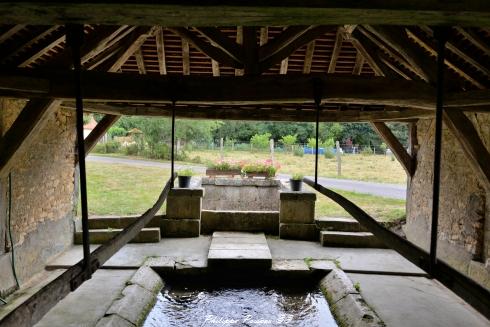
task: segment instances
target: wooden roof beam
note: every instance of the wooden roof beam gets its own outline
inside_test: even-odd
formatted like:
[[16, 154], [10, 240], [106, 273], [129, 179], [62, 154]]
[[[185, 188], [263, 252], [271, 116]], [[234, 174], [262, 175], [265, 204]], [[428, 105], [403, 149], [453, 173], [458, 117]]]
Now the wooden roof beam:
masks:
[[[332, 30], [334, 28], [330, 26], [316, 26], [310, 28], [298, 37], [292, 40], [271, 55], [260, 60], [260, 71], [263, 72], [288, 57], [298, 49], [314, 40], [323, 35], [327, 32]], [[266, 47], [267, 45], [263, 46]]]
[[455, 110], [444, 110], [444, 122], [448, 128], [459, 142], [468, 159], [470, 165], [478, 177], [478, 181], [482, 184], [487, 191], [490, 191], [490, 154], [470, 119], [461, 111]]
[[261, 71], [259, 67], [259, 45], [257, 42], [257, 28], [252, 26], [243, 26], [243, 46], [242, 46], [244, 65], [244, 75], [259, 75]]
[[309, 74], [311, 71], [312, 64], [315, 47], [315, 41], [310, 41], [312, 42], [308, 43], [305, 54], [305, 57], [303, 65], [303, 74]]
[[[237, 26], [236, 37], [236, 43], [240, 45], [244, 44], [243, 43], [243, 27], [241, 26]], [[243, 76], [244, 74], [244, 69], [235, 69], [235, 76]]]
[[185, 28], [181, 27], [168, 27], [168, 29], [188, 42], [192, 43], [197, 49], [211, 58], [227, 66], [235, 68], [243, 68], [243, 62], [237, 60], [221, 49], [213, 46], [189, 30]]
[[400, 163], [406, 172], [408, 176], [412, 176], [415, 172], [415, 167], [414, 160], [399, 141], [386, 124], [378, 121], [379, 122], [372, 122], [371, 124], [373, 128], [376, 132], [384, 141], [393, 153]]
[[197, 31], [207, 39], [213, 46], [218, 48], [227, 54], [229, 57], [238, 62], [243, 62], [241, 54], [242, 50], [240, 45], [233, 41], [219, 30], [219, 29], [211, 27], [202, 27], [193, 29]]
[[25, 28], [25, 25], [21, 24], [16, 24], [18, 25], [11, 25], [5, 32], [0, 35], [0, 43], [2, 43], [9, 39], [12, 36], [21, 30]]
[[285, 48], [300, 37], [305, 33], [313, 27], [311, 26], [289, 26], [284, 29], [279, 35], [270, 41], [261, 46], [259, 50], [259, 60], [263, 61], [269, 58], [278, 52], [279, 52]]
[[166, 63], [165, 56], [165, 50], [163, 34], [163, 29], [160, 25], [158, 27], [155, 34], [157, 53], [159, 68], [160, 75], [166, 75], [167, 73]]
[[57, 29], [50, 35], [41, 40], [26, 53], [16, 60], [15, 63], [18, 67], [27, 67], [45, 54], [49, 50], [56, 46], [65, 41], [66, 37], [64, 27], [59, 27], [61, 28]]
[[364, 58], [364, 56], [358, 51], [356, 58], [355, 64], [353, 68], [352, 74], [356, 75], [360, 75], [362, 71], [363, 66], [365, 61]]
[[55, 25], [57, 26], [51, 26], [43, 29], [34, 37], [19, 45], [19, 46], [8, 53], [4, 53], [1, 59], [2, 64], [4, 64], [15, 57], [24, 52], [28, 51], [29, 48], [34, 46], [36, 43], [45, 38], [60, 28], [60, 26]]
[[[317, 113], [313, 110], [286, 110], [279, 108], [275, 109], [247, 108], [235, 106], [233, 107], [219, 107], [205, 108], [191, 105], [182, 108], [177, 107], [175, 116], [179, 118], [200, 119], [250, 120], [301, 121], [315, 122]], [[369, 111], [363, 111], [356, 109], [349, 109], [341, 111], [322, 110], [320, 116], [320, 121], [351, 122], [392, 121], [402, 121], [423, 118], [433, 117], [435, 113], [425, 110], [413, 109], [409, 109]], [[170, 105], [164, 107], [150, 104], [144, 105], [137, 105], [129, 103], [99, 103], [87, 102], [85, 105], [85, 111], [103, 113], [107, 115], [126, 115], [162, 117], [172, 116], [172, 109]], [[65, 101], [61, 107], [69, 109], [75, 109], [75, 103], [71, 101]]]
[[106, 114], [98, 123], [92, 131], [87, 136], [84, 141], [85, 149], [85, 153], [87, 156], [90, 152], [109, 129], [121, 116], [115, 115]]
[[146, 70], [144, 61], [144, 57], [142, 53], [141, 48], [138, 48], [134, 53], [134, 54], [139, 72], [141, 74], [146, 74]]
[[344, 31], [339, 27], [337, 31], [333, 51], [332, 49], [332, 54], [328, 68], [327, 72], [330, 73], [335, 73], [335, 71], [337, 60], [339, 56], [344, 38]]

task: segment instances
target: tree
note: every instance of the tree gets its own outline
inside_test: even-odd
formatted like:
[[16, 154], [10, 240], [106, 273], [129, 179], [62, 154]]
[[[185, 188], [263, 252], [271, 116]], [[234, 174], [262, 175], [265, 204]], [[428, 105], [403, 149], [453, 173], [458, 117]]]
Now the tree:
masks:
[[282, 137], [279, 142], [283, 144], [286, 147], [284, 148], [289, 148], [292, 152], [292, 148], [294, 144], [296, 144], [297, 139], [297, 135], [286, 135]]
[[271, 133], [265, 133], [263, 134], [255, 134], [250, 140], [251, 145], [255, 148], [258, 149], [264, 149], [268, 147], [270, 138], [271, 137]]

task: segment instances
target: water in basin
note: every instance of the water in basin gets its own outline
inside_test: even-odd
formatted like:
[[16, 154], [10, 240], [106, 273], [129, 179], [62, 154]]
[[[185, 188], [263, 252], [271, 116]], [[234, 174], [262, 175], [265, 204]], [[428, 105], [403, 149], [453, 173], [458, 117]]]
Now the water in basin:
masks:
[[213, 283], [203, 284], [180, 283], [167, 285], [158, 296], [157, 302], [144, 323], [144, 327], [152, 327], [175, 326], [183, 327], [204, 326], [288, 326], [321, 327], [337, 326], [326, 301], [320, 290], [314, 285], [302, 285], [291, 286], [294, 282], [289, 283], [285, 286], [271, 285], [266, 286], [222, 284]]

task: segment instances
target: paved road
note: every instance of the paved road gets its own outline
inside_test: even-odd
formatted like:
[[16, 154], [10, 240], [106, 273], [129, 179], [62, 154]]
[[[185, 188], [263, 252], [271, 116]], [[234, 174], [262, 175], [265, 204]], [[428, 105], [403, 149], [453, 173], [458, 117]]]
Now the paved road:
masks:
[[[406, 188], [404, 185], [380, 183], [369, 182], [341, 179], [319, 177], [319, 181], [323, 186], [336, 189], [380, 196], [389, 198], [400, 199], [406, 199]], [[86, 160], [91, 162], [112, 163], [132, 165], [151, 167], [170, 168], [170, 163], [144, 160], [113, 157], [106, 157], [89, 155]], [[178, 169], [187, 168], [199, 173], [205, 172], [205, 166], [189, 165], [182, 165], [176, 164], [174, 168]], [[289, 178], [289, 176], [285, 174], [278, 174], [278, 178]], [[308, 176], [310, 178], [314, 177]]]

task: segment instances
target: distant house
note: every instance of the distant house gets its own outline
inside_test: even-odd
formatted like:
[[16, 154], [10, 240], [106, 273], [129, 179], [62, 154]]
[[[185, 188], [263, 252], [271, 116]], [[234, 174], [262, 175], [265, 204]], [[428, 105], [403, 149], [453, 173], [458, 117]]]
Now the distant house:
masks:
[[[89, 135], [96, 126], [97, 124], [97, 123], [92, 115], [89, 122], [83, 126], [84, 132], [84, 140]], [[106, 142], [107, 140], [107, 132], [104, 136], [100, 138], [99, 142]]]

